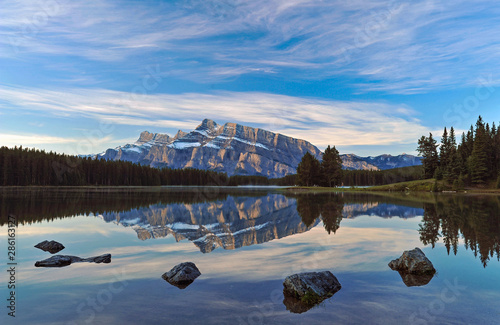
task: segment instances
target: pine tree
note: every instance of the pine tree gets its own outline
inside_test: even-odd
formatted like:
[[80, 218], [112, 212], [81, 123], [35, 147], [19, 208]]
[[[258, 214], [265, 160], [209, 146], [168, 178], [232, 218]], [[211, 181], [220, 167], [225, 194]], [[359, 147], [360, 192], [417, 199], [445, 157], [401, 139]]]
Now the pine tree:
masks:
[[452, 126], [450, 130], [449, 141], [449, 148], [450, 148], [448, 165], [444, 175], [447, 181], [451, 181], [456, 180], [460, 172], [460, 158], [457, 150], [457, 146], [456, 141], [454, 128]]
[[321, 169], [322, 177], [324, 181], [326, 186], [330, 187], [335, 186], [339, 186], [342, 181], [342, 161], [340, 157], [339, 153], [335, 147], [335, 145], [332, 149], [329, 145], [325, 150], [321, 164]]
[[425, 178], [433, 178], [435, 171], [439, 165], [439, 159], [437, 151], [437, 146], [436, 141], [433, 137], [431, 132], [428, 137], [422, 136], [418, 141], [418, 146], [417, 150], [423, 158], [422, 163], [424, 167], [424, 174]]
[[450, 144], [448, 136], [447, 128], [445, 126], [444, 131], [441, 140], [441, 144], [439, 148], [439, 157], [440, 165], [444, 171], [446, 169], [449, 163], [450, 149]]
[[297, 176], [298, 182], [300, 186], [310, 186], [319, 185], [321, 176], [320, 171], [321, 166], [320, 163], [311, 153], [307, 152], [303, 157], [297, 168]]
[[472, 153], [470, 157], [469, 164], [471, 175], [472, 182], [476, 184], [483, 184], [486, 180], [488, 176], [489, 172], [488, 165], [488, 137], [485, 126], [480, 115], [476, 124], [475, 136], [474, 141]]

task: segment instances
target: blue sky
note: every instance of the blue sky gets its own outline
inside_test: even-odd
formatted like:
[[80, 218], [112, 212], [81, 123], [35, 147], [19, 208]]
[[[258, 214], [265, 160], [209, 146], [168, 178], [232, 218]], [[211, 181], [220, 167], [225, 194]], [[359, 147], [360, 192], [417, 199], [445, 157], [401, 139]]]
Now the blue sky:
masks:
[[336, 145], [340, 152], [364, 155], [415, 153], [417, 138], [429, 132], [440, 134], [444, 126], [453, 126], [459, 131], [467, 129], [480, 113], [487, 122], [500, 122], [500, 111], [497, 105], [500, 99], [500, 3], [493, 1], [386, 1], [254, 0], [250, 1], [208, 0], [161, 1], [57, 0], [4, 1], [0, 10], [0, 145], [20, 145], [73, 154], [98, 153], [107, 148], [134, 142], [143, 130], [173, 134], [179, 129], [190, 131], [206, 117], [219, 123], [236, 122], [308, 140], [322, 149], [329, 144]]

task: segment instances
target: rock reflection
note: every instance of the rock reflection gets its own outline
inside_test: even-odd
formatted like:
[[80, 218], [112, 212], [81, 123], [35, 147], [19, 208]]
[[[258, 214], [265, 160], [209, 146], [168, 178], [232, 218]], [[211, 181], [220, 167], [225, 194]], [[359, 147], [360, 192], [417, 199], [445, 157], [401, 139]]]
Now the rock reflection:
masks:
[[285, 295], [284, 297], [283, 304], [285, 305], [286, 309], [292, 313], [300, 314], [306, 312], [316, 306], [318, 304], [314, 305], [306, 304], [299, 299], [292, 296], [289, 296]]
[[426, 285], [431, 281], [434, 276], [434, 274], [427, 274], [419, 275], [411, 274], [399, 271], [398, 271], [404, 283], [407, 287], [422, 286]]

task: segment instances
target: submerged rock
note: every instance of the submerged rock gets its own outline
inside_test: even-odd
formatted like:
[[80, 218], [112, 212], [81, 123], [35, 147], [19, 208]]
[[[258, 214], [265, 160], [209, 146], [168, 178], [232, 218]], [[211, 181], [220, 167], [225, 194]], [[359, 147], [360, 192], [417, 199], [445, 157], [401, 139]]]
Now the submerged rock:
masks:
[[404, 283], [407, 287], [419, 286], [423, 286], [428, 284], [434, 276], [434, 274], [423, 274], [419, 275], [408, 273], [406, 273], [399, 271], [399, 273]]
[[305, 303], [298, 298], [291, 296], [289, 296], [285, 295], [284, 297], [283, 304], [285, 305], [286, 309], [292, 313], [299, 314], [309, 311], [311, 309], [317, 305], [315, 304], [311, 304]]
[[194, 263], [190, 262], [185, 262], [177, 265], [169, 271], [163, 274], [161, 277], [169, 283], [181, 289], [183, 289], [190, 285], [197, 277], [201, 275], [201, 273]]
[[65, 247], [60, 243], [56, 241], [50, 241], [44, 240], [46, 241], [41, 242], [34, 246], [36, 248], [38, 248], [44, 251], [47, 251], [51, 253], [52, 254], [54, 254], [64, 249]]
[[62, 267], [67, 266], [73, 263], [81, 262], [102, 263], [111, 263], [111, 254], [104, 254], [99, 256], [86, 258], [81, 258], [76, 256], [62, 255], [55, 255], [49, 258], [35, 263], [35, 267]]
[[409, 251], [404, 251], [401, 257], [392, 261], [388, 264], [391, 269], [399, 271], [402, 273], [418, 275], [433, 275], [436, 271], [429, 259], [425, 255], [418, 247], [414, 249]]
[[332, 296], [341, 289], [341, 285], [336, 277], [330, 271], [325, 271], [323, 272], [310, 272], [290, 275], [285, 280], [283, 284], [284, 288], [283, 292], [285, 298], [283, 302], [289, 311], [296, 313], [301, 313], [306, 311], [328, 298]]

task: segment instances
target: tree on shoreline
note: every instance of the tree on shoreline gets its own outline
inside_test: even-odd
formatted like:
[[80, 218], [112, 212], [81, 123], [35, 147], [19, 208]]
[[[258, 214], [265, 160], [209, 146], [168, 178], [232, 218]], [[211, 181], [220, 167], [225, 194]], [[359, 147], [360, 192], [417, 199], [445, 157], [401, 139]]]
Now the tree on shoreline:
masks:
[[321, 164], [311, 153], [307, 152], [302, 158], [302, 159], [298, 166], [297, 171], [297, 175], [298, 185], [303, 186], [308, 186], [320, 185], [321, 179]]
[[462, 188], [463, 183], [469, 186], [473, 184], [482, 186], [486, 185], [491, 186], [495, 186], [495, 181], [500, 173], [500, 128], [493, 123], [491, 127], [479, 116], [475, 126], [471, 126], [467, 133], [463, 133], [461, 137], [461, 143], [457, 145], [455, 137], [455, 131], [451, 126], [449, 135], [445, 127], [442, 137], [438, 156], [436, 141], [432, 138], [432, 134], [428, 137], [422, 136], [418, 141], [418, 146], [417, 150], [423, 157], [422, 161], [424, 168], [425, 178], [439, 177], [441, 176], [448, 182], [454, 184], [454, 188]]
[[331, 149], [330, 144], [325, 150], [321, 164], [321, 171], [325, 185], [329, 187], [335, 187], [341, 185], [342, 181], [342, 159], [341, 159], [338, 151], [335, 146]]
[[418, 141], [418, 146], [417, 150], [423, 158], [422, 163], [424, 167], [424, 172], [425, 178], [432, 178], [434, 175], [436, 170], [439, 166], [439, 156], [438, 156], [436, 140], [433, 138], [432, 133], [429, 133], [429, 137], [422, 136]]

